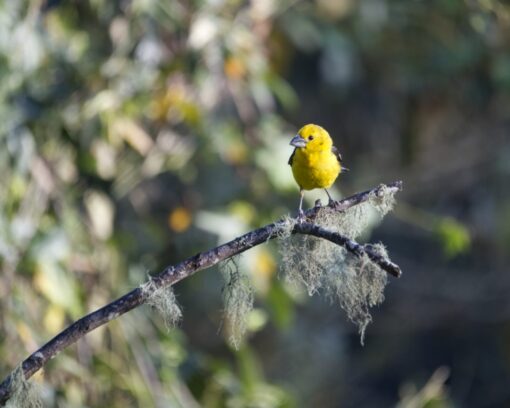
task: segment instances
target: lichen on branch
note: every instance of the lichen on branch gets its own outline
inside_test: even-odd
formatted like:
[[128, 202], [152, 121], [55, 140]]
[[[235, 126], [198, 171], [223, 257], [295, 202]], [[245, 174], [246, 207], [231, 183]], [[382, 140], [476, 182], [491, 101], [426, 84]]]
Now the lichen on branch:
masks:
[[141, 285], [142, 293], [145, 295], [146, 299], [145, 303], [157, 310], [162, 317], [165, 324], [168, 330], [177, 326], [182, 318], [182, 312], [175, 295], [172, 286], [162, 287], [158, 287], [152, 279], [149, 279], [149, 281]]
[[11, 393], [11, 397], [6, 406], [6, 408], [43, 408], [43, 404], [40, 395], [40, 391], [37, 386], [26, 380], [22, 365], [19, 365], [14, 371], [12, 375], [12, 380], [10, 385]]

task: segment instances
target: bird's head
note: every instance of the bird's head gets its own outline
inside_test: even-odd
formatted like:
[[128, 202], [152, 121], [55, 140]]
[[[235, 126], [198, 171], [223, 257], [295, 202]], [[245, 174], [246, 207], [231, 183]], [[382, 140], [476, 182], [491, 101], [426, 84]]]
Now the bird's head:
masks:
[[331, 149], [332, 145], [332, 140], [329, 134], [325, 129], [320, 126], [313, 124], [307, 124], [301, 128], [296, 136], [291, 140], [290, 145], [291, 145], [297, 148], [303, 148], [309, 151], [319, 151], [328, 149]]

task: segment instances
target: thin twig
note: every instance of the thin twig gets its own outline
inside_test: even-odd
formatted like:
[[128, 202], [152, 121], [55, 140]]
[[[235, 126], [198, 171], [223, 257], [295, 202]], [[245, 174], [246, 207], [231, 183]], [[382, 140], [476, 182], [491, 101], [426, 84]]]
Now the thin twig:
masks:
[[[76, 321], [24, 360], [22, 366], [25, 378], [29, 378], [43, 366], [47, 361], [92, 330], [145, 303], [150, 293], [147, 289], [143, 290], [139, 287], [114, 301]], [[150, 290], [154, 290], [171, 285], [200, 271], [215, 265], [222, 261], [278, 236], [282, 225], [282, 221], [278, 221], [247, 233], [229, 242], [189, 258], [176, 265], [167, 267], [159, 274], [151, 278]], [[342, 246], [359, 256], [365, 253], [383, 269], [395, 276], [400, 276], [400, 269], [394, 264], [384, 259], [368, 248], [340, 235], [321, 228], [315, 228], [313, 224], [320, 208], [315, 207], [306, 211], [304, 215], [305, 222], [297, 225], [293, 233], [309, 234], [324, 238]], [[376, 196], [382, 194], [383, 189], [387, 192], [394, 193], [402, 189], [402, 182], [398, 181], [359, 193], [327, 205], [336, 211], [342, 211], [366, 201], [375, 194]], [[0, 404], [3, 405], [10, 397], [13, 391], [11, 386], [14, 370], [4, 380], [0, 385]], [[393, 266], [384, 267], [384, 261]]]

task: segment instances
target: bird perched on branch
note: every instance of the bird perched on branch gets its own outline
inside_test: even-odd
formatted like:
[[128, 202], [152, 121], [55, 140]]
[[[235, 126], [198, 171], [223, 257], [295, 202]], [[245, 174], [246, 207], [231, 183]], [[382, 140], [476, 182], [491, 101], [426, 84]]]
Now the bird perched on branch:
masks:
[[318, 188], [322, 188], [326, 191], [330, 204], [333, 200], [327, 189], [332, 185], [342, 170], [348, 170], [341, 165], [342, 157], [337, 148], [333, 146], [332, 140], [328, 132], [320, 126], [313, 124], [307, 124], [301, 128], [296, 136], [291, 140], [290, 145], [294, 146], [295, 148], [288, 162], [292, 169], [293, 175], [300, 189], [299, 217], [303, 217], [302, 205], [304, 194], [304, 190], [310, 190]]

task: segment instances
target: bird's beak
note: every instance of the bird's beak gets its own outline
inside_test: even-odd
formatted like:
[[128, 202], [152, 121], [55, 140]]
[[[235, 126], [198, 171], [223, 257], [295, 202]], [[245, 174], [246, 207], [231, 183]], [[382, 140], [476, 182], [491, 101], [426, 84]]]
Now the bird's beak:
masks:
[[301, 148], [306, 146], [306, 140], [301, 137], [300, 135], [295, 135], [297, 136], [293, 137], [290, 143], [290, 145], [295, 146], [293, 147]]

